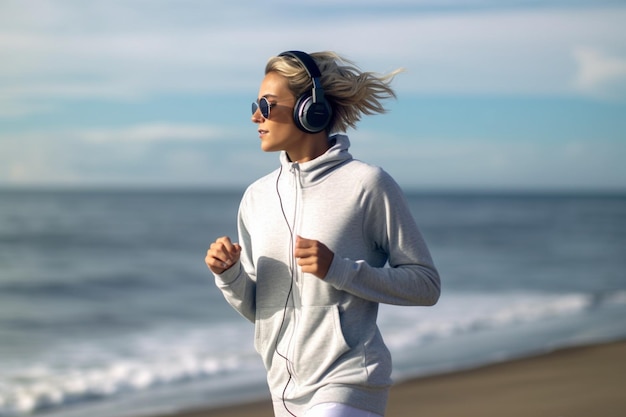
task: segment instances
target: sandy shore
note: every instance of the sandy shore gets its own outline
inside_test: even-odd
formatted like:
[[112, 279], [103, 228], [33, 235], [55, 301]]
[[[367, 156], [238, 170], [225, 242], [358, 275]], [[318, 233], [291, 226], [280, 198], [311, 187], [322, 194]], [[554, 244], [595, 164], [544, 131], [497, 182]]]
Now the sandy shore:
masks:
[[[387, 411], [386, 417], [409, 417], [420, 416], [443, 417], [588, 417], [594, 415], [609, 417], [626, 416], [626, 341], [606, 344], [566, 349], [535, 357], [522, 359], [461, 372], [406, 381], [393, 387]], [[175, 417], [273, 417], [269, 401], [218, 409], [179, 413]]]

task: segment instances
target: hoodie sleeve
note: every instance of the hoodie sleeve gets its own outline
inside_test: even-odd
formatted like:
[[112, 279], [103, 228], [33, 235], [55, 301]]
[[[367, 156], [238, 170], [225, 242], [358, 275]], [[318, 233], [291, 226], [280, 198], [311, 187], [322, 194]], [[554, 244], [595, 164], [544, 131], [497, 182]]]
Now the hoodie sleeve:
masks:
[[364, 179], [364, 234], [370, 243], [386, 254], [389, 267], [377, 268], [370, 266], [364, 260], [345, 259], [336, 253], [325, 281], [336, 288], [368, 300], [387, 304], [429, 306], [437, 303], [440, 293], [440, 278], [425, 242], [413, 218], [404, 195], [397, 183], [383, 170], [378, 169], [373, 177]]
[[242, 249], [240, 260], [227, 270], [220, 274], [214, 274], [216, 285], [222, 292], [228, 303], [238, 312], [249, 321], [255, 322], [256, 298], [256, 282], [254, 270], [254, 266], [251, 256], [250, 249], [251, 245], [250, 236], [245, 225], [244, 216], [244, 200], [242, 200], [238, 215], [239, 244], [241, 245]]

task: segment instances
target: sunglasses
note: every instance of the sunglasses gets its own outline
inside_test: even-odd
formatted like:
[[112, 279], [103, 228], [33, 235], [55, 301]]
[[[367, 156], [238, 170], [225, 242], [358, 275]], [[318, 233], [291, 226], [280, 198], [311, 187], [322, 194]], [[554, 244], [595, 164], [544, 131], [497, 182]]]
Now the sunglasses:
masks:
[[266, 97], [263, 97], [258, 100], [257, 101], [252, 103], [252, 108], [251, 108], [253, 116], [256, 112], [258, 108], [265, 119], [269, 119], [270, 115], [270, 109], [276, 105], [276, 103], [270, 103]]

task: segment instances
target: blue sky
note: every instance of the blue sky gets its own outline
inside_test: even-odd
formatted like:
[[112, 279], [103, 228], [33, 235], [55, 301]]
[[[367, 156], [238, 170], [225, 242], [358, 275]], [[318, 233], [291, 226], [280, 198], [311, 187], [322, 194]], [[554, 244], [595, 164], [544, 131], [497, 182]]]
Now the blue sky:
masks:
[[403, 0], [379, 1], [322, 0], [305, 5], [292, 1], [247, 1], [229, 2], [145, 0], [37, 1], [1, 0], [0, 11], [0, 186], [140, 186], [243, 187], [276, 167], [277, 155], [263, 153], [248, 109], [255, 98], [267, 58], [289, 49], [336, 51], [355, 61], [364, 71], [387, 72], [400, 67], [407, 69], [393, 81], [399, 98], [388, 103], [390, 113], [364, 118], [356, 131], [349, 131], [354, 157], [385, 167], [404, 188], [432, 190], [502, 189], [507, 190], [626, 190], [626, 1]]

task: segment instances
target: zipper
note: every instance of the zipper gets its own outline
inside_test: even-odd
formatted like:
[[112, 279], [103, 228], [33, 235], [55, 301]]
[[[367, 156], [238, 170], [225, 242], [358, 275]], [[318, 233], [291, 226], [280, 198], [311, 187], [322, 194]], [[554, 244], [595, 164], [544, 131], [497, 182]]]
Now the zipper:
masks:
[[300, 284], [300, 275], [298, 271], [297, 262], [294, 253], [296, 241], [300, 224], [301, 216], [300, 210], [301, 210], [301, 188], [300, 168], [298, 163], [294, 162], [291, 166], [290, 171], [293, 175], [295, 196], [294, 194], [294, 208], [293, 223], [291, 241], [292, 245], [290, 254], [294, 263], [294, 279], [296, 284]]
[[294, 253], [296, 241], [301, 219], [301, 196], [302, 188], [301, 184], [300, 169], [298, 162], [292, 163], [289, 171], [293, 175], [292, 179], [294, 183], [294, 205], [292, 234], [291, 238], [290, 259], [292, 266], [293, 283], [294, 287], [292, 292], [293, 302], [293, 324], [287, 352], [289, 372], [290, 372], [292, 389], [297, 388], [297, 376], [293, 359], [295, 356], [295, 335], [299, 325], [301, 310], [297, 307], [301, 305], [301, 288], [302, 281], [301, 276]]

